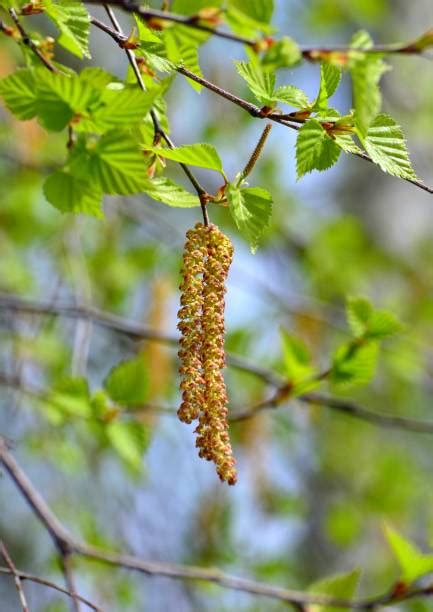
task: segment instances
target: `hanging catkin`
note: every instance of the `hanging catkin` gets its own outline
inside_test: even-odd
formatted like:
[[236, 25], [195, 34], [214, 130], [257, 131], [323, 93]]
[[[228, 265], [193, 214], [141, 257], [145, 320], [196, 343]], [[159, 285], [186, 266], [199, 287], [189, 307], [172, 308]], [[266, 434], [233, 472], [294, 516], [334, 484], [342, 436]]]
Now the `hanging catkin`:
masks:
[[227, 393], [222, 371], [225, 365], [224, 340], [224, 306], [225, 284], [233, 254], [233, 248], [229, 239], [214, 225], [197, 224], [194, 229], [187, 232], [183, 259], [181, 293], [181, 307], [178, 314], [181, 337], [179, 350], [182, 398], [182, 402], [178, 412], [180, 420], [189, 423], [198, 418], [196, 446], [199, 450], [199, 456], [214, 462], [220, 479], [231, 484], [236, 483], [236, 469], [228, 432]]

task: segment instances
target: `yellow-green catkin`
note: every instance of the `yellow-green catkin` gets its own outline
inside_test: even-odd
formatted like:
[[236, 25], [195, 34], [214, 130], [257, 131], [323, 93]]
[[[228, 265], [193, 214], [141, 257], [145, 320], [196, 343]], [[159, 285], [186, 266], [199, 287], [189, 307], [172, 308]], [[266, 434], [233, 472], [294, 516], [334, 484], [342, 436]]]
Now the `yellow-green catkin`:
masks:
[[233, 248], [229, 239], [214, 225], [205, 226], [198, 224], [187, 233], [182, 272], [183, 281], [180, 288], [182, 292], [178, 326], [181, 332], [180, 364], [182, 399], [182, 403], [178, 413], [180, 419], [189, 423], [198, 418], [196, 446], [199, 450], [199, 456], [214, 462], [220, 479], [232, 485], [236, 483], [236, 469], [228, 431], [228, 398], [222, 370], [225, 366], [224, 333], [225, 284], [233, 255]]

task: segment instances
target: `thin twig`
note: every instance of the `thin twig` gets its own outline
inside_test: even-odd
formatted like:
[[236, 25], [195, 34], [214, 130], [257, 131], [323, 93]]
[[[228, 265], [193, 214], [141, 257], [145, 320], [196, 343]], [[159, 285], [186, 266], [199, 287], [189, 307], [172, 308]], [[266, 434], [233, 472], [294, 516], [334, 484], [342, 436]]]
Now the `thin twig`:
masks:
[[10, 556], [4, 543], [0, 539], [0, 552], [4, 559], [7, 565], [14, 577], [14, 581], [18, 594], [23, 612], [29, 612], [29, 608], [26, 599], [24, 591], [22, 585], [20, 576]]
[[25, 44], [40, 60], [45, 66], [49, 70], [56, 73], [59, 72], [55, 65], [50, 62], [50, 60], [45, 57], [34, 43], [22, 25], [14, 8], [10, 8], [9, 12], [15, 24], [21, 35], [23, 44]]
[[[37, 576], [18, 570], [14, 572], [9, 568], [4, 567], [0, 567], [0, 575], [16, 575], [23, 581], [27, 580], [27, 581], [35, 583], [50, 588], [66, 595], [71, 598], [73, 594], [63, 587], [44, 578]], [[102, 609], [97, 606], [91, 602], [87, 599], [77, 594], [75, 596], [79, 601], [83, 603], [96, 612], [102, 612]]]
[[[207, 193], [188, 166], [183, 163], [179, 164], [195, 190], [199, 198], [204, 222], [205, 226], [209, 225], [209, 218], [207, 208]], [[131, 49], [124, 48], [125, 53], [132, 68], [140, 88], [144, 91], [146, 90], [139, 67], [138, 67], [135, 55]], [[155, 133], [161, 136], [169, 148], [175, 148], [175, 144], [170, 138], [160, 124], [156, 111], [151, 109], [151, 115], [154, 126]], [[125, 38], [116, 16], [110, 6], [104, 3], [104, 7], [117, 35], [119, 38], [116, 42], [126, 39]], [[99, 21], [92, 20], [92, 23], [98, 27], [102, 25]], [[109, 34], [116, 40], [112, 32]], [[107, 27], [103, 30], [107, 32]]]
[[77, 597], [77, 592], [75, 586], [75, 582], [72, 569], [71, 557], [71, 553], [69, 552], [61, 555], [60, 560], [63, 574], [64, 574], [66, 581], [67, 588], [71, 595], [71, 601], [73, 612], [80, 612], [79, 600]]

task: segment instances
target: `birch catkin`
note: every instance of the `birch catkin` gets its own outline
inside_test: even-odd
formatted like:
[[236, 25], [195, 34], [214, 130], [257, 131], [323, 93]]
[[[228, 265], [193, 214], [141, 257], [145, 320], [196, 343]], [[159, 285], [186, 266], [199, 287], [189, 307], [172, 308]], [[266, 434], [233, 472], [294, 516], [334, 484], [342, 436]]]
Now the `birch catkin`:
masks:
[[198, 223], [194, 229], [187, 232], [182, 269], [181, 304], [178, 327], [181, 332], [180, 348], [179, 352], [182, 396], [182, 402], [178, 412], [180, 420], [189, 423], [198, 418], [196, 445], [199, 450], [199, 456], [215, 463], [217, 472], [221, 480], [234, 485], [236, 481], [236, 469], [228, 432], [228, 400], [222, 370], [225, 365], [224, 340], [224, 306], [225, 284], [233, 254], [233, 248], [229, 239], [214, 225], [205, 226]]

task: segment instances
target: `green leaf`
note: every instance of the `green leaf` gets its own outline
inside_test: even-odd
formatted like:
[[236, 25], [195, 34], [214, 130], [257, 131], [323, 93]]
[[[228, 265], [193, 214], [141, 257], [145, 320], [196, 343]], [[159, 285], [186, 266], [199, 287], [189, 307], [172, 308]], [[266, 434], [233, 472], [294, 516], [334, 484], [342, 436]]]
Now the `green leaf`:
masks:
[[161, 157], [169, 159], [177, 162], [213, 170], [220, 172], [224, 177], [224, 173], [221, 160], [216, 150], [212, 145], [197, 143], [198, 144], [186, 145], [172, 149], [152, 146], [144, 146], [144, 151], [150, 151]]
[[375, 119], [368, 130], [366, 138], [361, 138], [362, 143], [372, 159], [383, 171], [395, 176], [403, 178], [416, 179], [416, 175], [411, 165], [403, 134], [400, 126], [388, 115], [384, 114], [380, 114]]
[[0, 79], [0, 94], [3, 98], [9, 110], [17, 117], [22, 120], [27, 120], [36, 116], [36, 83], [32, 69], [21, 69], [4, 78]]
[[257, 249], [258, 243], [270, 221], [272, 209], [272, 197], [267, 191], [261, 188], [240, 188], [230, 185], [227, 191], [227, 196], [232, 216], [240, 232], [250, 244], [253, 253]]
[[338, 348], [333, 357], [333, 361], [330, 376], [331, 381], [334, 385], [349, 386], [362, 386], [368, 384], [373, 377], [376, 371], [378, 355], [378, 343], [374, 341], [367, 341], [363, 340], [362, 342], [355, 341], [344, 344]]
[[235, 7], [246, 15], [247, 15], [258, 23], [268, 24], [271, 20], [274, 9], [274, 4], [273, 0], [229, 0], [229, 7]]
[[428, 30], [412, 42], [408, 43], [407, 47], [414, 51], [421, 52], [421, 53], [428, 49], [433, 48], [433, 27]]
[[299, 46], [293, 39], [287, 36], [284, 36], [273, 44], [264, 54], [261, 61], [262, 65], [268, 70], [276, 70], [280, 68], [285, 68], [293, 66], [301, 60], [302, 56]]
[[105, 194], [129, 194], [142, 192], [148, 183], [144, 154], [140, 151], [138, 143], [130, 133], [120, 130], [113, 130], [106, 133], [100, 138], [96, 140], [92, 139], [82, 140], [72, 150], [68, 168], [72, 174], [78, 178], [86, 180], [96, 184]]
[[[174, 28], [164, 30], [164, 36], [167, 58], [175, 64], [180, 64], [192, 72], [197, 75], [202, 76], [198, 55], [198, 47], [208, 36], [203, 33], [198, 31], [191, 33], [191, 29], [181, 26], [177, 26]], [[198, 82], [187, 79], [188, 83], [197, 91], [201, 91], [202, 87]]]
[[341, 70], [337, 67], [328, 63], [321, 63], [321, 69], [320, 86], [318, 95], [313, 107], [316, 111], [325, 110], [328, 106], [328, 100], [335, 92], [341, 80]]
[[361, 337], [372, 340], [380, 340], [393, 335], [402, 330], [402, 325], [393, 314], [385, 310], [375, 310], [371, 304], [366, 298], [358, 297], [350, 297], [347, 302], [347, 316], [348, 322], [352, 331], [356, 337]]
[[41, 68], [35, 71], [35, 77], [37, 84], [37, 92], [36, 107], [38, 116], [41, 123], [46, 129], [54, 131], [61, 131], [74, 117], [88, 114], [92, 102], [96, 101], [100, 94], [89, 83], [81, 81], [76, 74], [69, 75], [53, 73]]
[[[310, 593], [326, 595], [332, 598], [343, 600], [350, 600], [355, 597], [359, 582], [361, 573], [359, 569], [354, 569], [353, 571], [325, 578], [311, 585], [308, 590]], [[340, 609], [332, 606], [314, 605], [308, 605], [310, 612], [333, 612]]]
[[75, 55], [81, 58], [86, 57], [90, 57], [88, 42], [89, 42], [90, 18], [86, 9], [82, 3], [76, 0], [58, 0], [56, 3], [51, 0], [45, 0], [44, 7], [46, 14], [55, 22], [61, 33], [58, 39], [58, 43]]
[[92, 412], [88, 384], [84, 378], [67, 378], [59, 381], [55, 386], [50, 394], [48, 401], [52, 411], [50, 416], [56, 421], [56, 415], [61, 421], [66, 416], [70, 416], [84, 418], [90, 417]]
[[148, 427], [139, 422], [130, 421], [128, 422], [113, 422], [107, 425], [105, 432], [107, 437], [114, 449], [123, 461], [135, 472], [139, 472], [142, 467], [142, 457], [149, 444], [150, 438]]
[[313, 371], [310, 352], [303, 341], [289, 334], [286, 330], [282, 330], [281, 335], [285, 372], [287, 379], [292, 382], [296, 383], [305, 378], [312, 375]]
[[409, 585], [426, 574], [433, 572], [433, 554], [423, 554], [417, 547], [407, 540], [396, 531], [387, 525], [385, 528], [385, 535], [394, 553], [401, 568], [402, 574], [402, 580]]
[[294, 106], [294, 107], [303, 109], [309, 107], [310, 105], [309, 99], [305, 92], [298, 88], [294, 86], [288, 85], [284, 85], [286, 86], [281, 86], [276, 89], [273, 95], [273, 99], [277, 101], [282, 102]]
[[[379, 87], [379, 82], [381, 77], [389, 68], [382, 60], [382, 55], [376, 54], [360, 53], [354, 55], [351, 61], [350, 70], [352, 85], [353, 104], [355, 109], [355, 122], [360, 134], [365, 135], [372, 121], [380, 111], [381, 105], [381, 93]], [[353, 37], [351, 45], [353, 49], [368, 49], [373, 45], [372, 40], [366, 32], [360, 32]]]
[[312, 171], [313, 169], [324, 170], [332, 166], [338, 160], [341, 150], [334, 140], [330, 138], [327, 133], [318, 121], [314, 119], [310, 119], [302, 125], [298, 132], [296, 147], [297, 171], [298, 179], [305, 174]]
[[121, 88], [106, 88], [103, 93], [100, 100], [100, 104], [92, 114], [92, 121], [94, 125], [99, 130], [105, 131], [117, 127], [129, 127], [140, 122], [148, 113], [152, 107], [156, 98], [160, 95], [160, 88], [154, 88], [149, 91], [143, 91], [137, 86]]
[[273, 98], [275, 83], [275, 75], [272, 71], [263, 70], [257, 62], [250, 62], [248, 63], [247, 62], [234, 62], [238, 73], [246, 82], [250, 90], [259, 101], [264, 105], [272, 106], [275, 103]]
[[148, 396], [148, 372], [142, 354], [132, 359], [124, 361], [114, 367], [110, 372], [104, 382], [104, 387], [107, 392], [113, 401], [124, 406], [138, 406], [147, 400]]
[[189, 192], [183, 187], [177, 184], [165, 177], [158, 177], [151, 180], [149, 178], [143, 186], [143, 191], [151, 198], [173, 207], [189, 208], [199, 206], [200, 202], [198, 196]]
[[49, 176], [46, 180], [43, 188], [45, 196], [49, 202], [61, 212], [82, 213], [102, 218], [101, 202], [102, 194], [98, 187], [87, 182], [79, 179], [64, 171], [57, 171]]
[[259, 32], [270, 35], [276, 30], [269, 23], [265, 23], [253, 18], [251, 14], [237, 8], [231, 0], [225, 12], [225, 20], [234, 32], [243, 36], [255, 36]]

